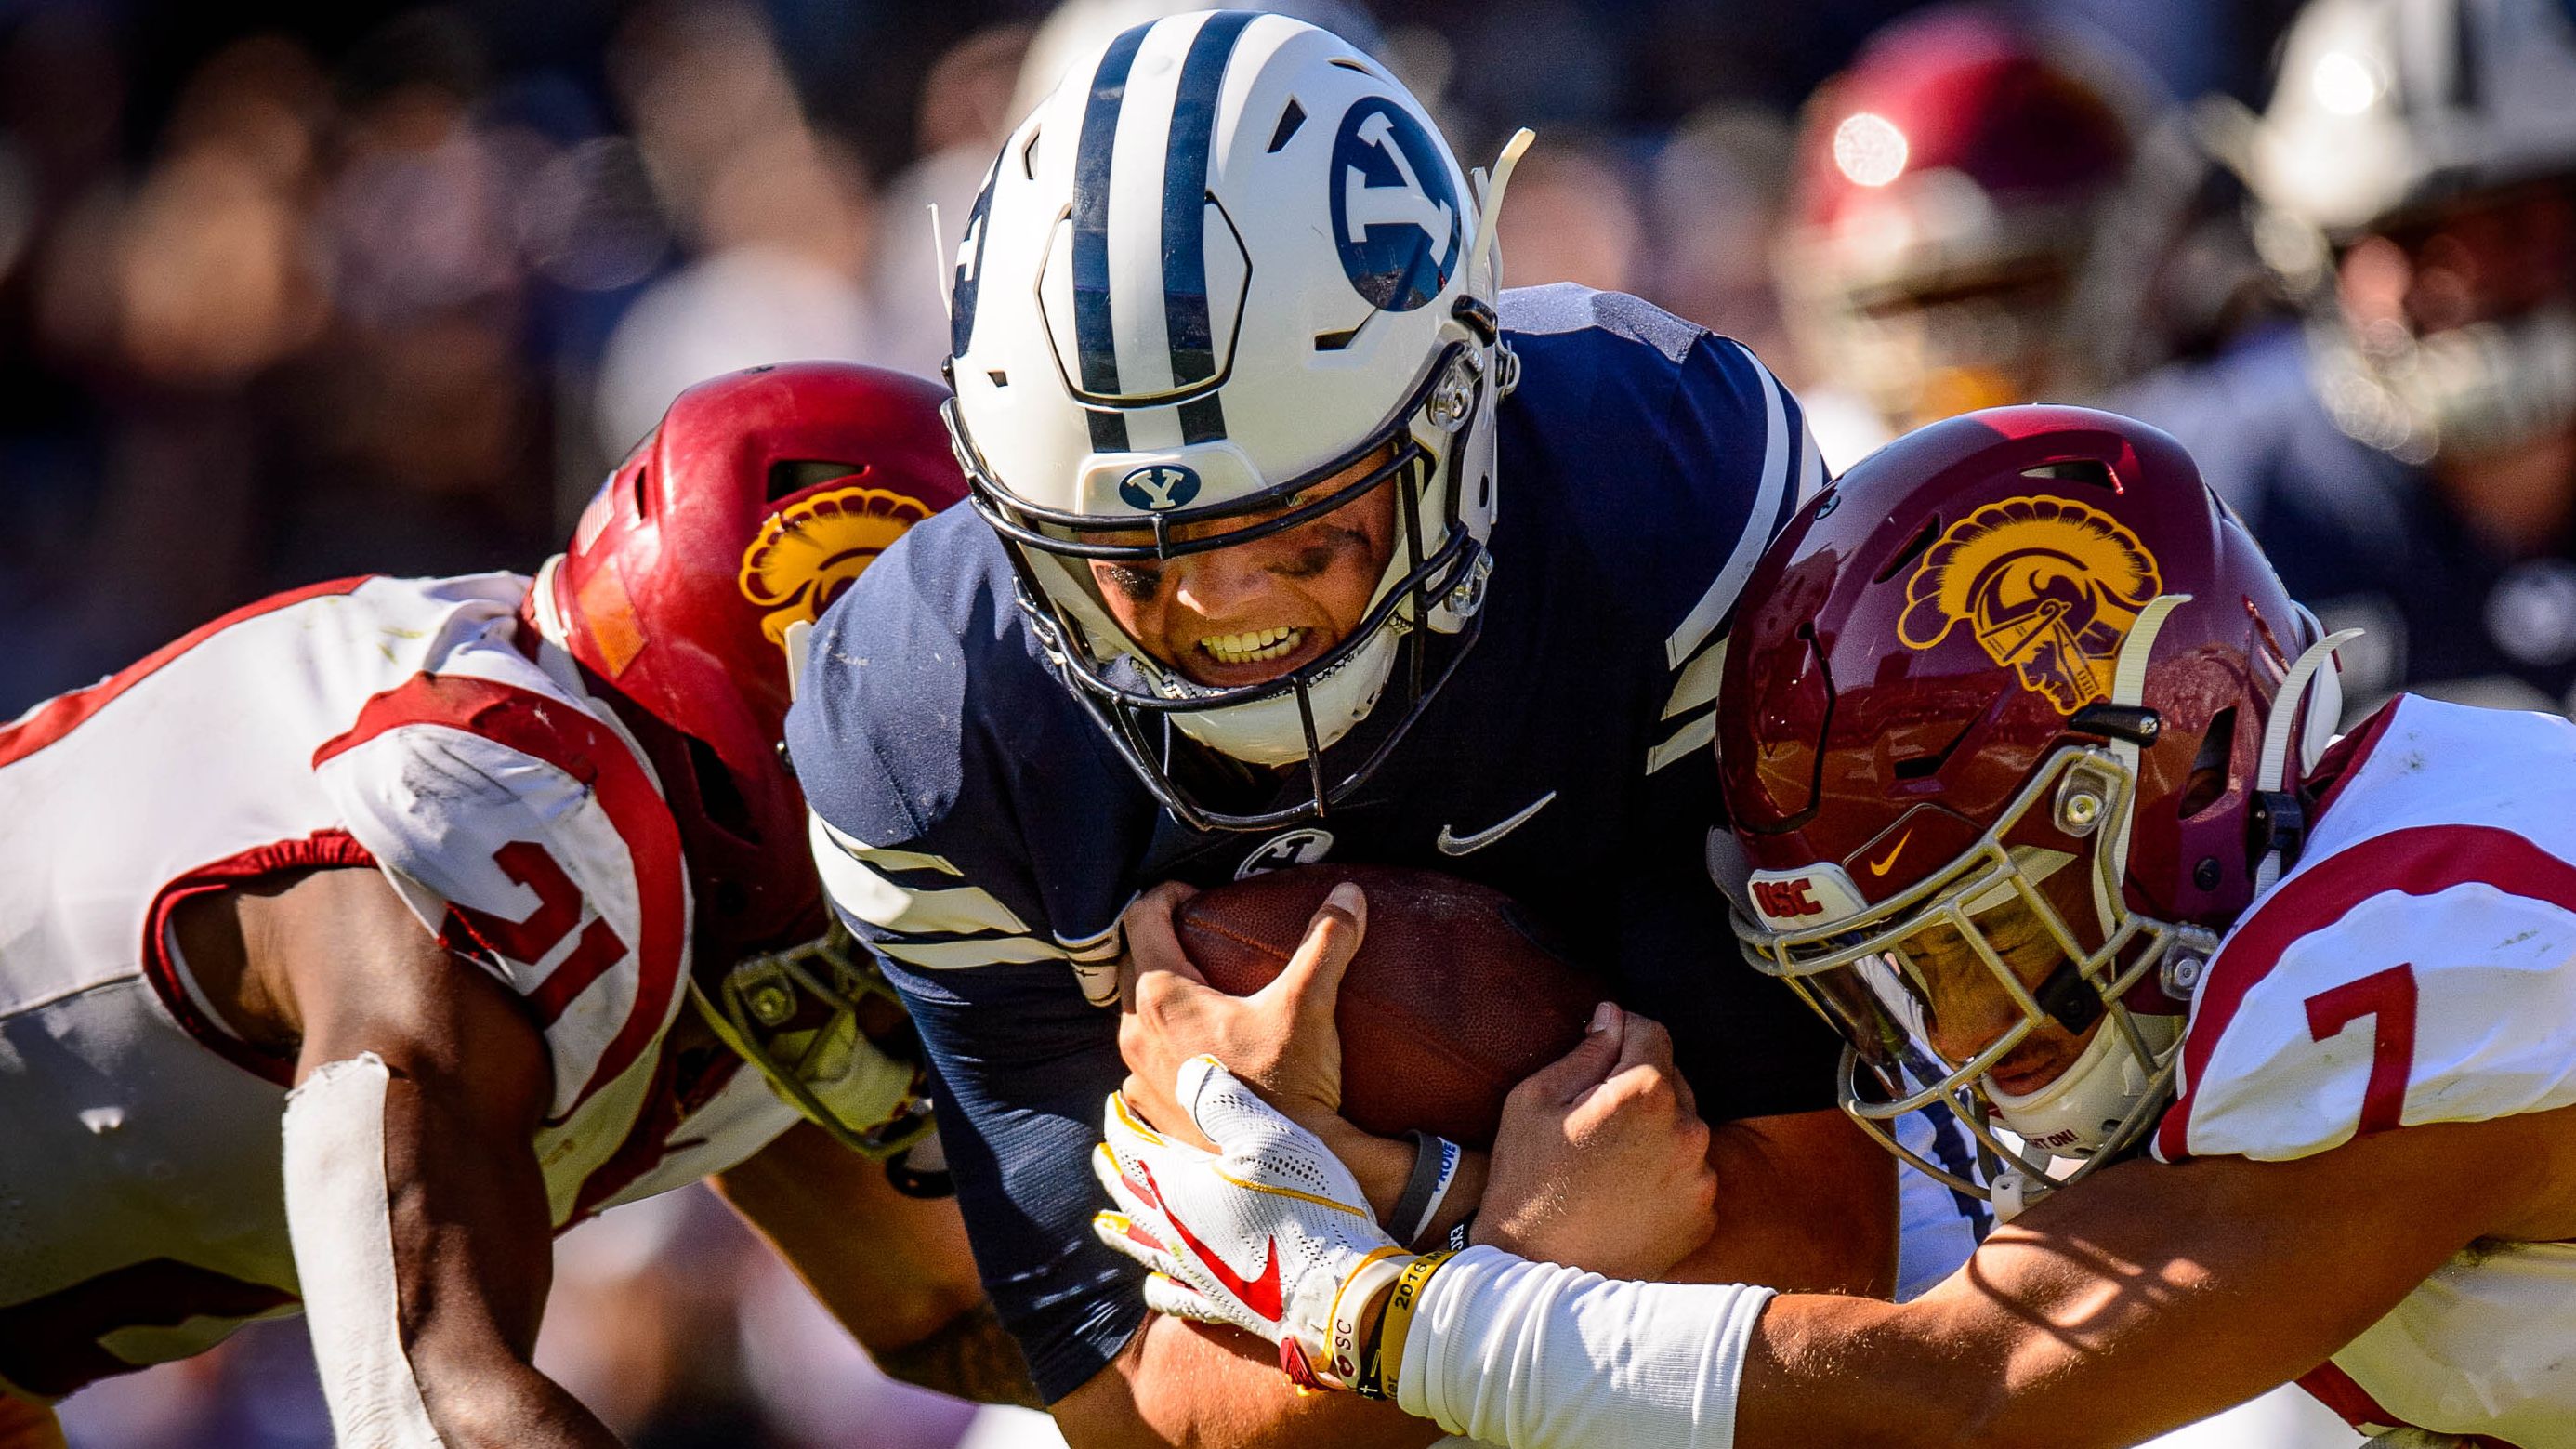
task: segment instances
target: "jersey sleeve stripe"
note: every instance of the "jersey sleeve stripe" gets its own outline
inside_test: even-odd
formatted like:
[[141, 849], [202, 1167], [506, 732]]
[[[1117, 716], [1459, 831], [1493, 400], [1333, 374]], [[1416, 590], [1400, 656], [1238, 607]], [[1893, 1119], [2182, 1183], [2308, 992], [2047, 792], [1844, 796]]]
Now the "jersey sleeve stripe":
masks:
[[151, 675], [222, 632], [241, 623], [317, 599], [350, 594], [377, 576], [363, 575], [329, 581], [274, 595], [230, 612], [182, 636], [96, 684], [45, 700], [14, 721], [0, 726], [0, 767], [15, 763], [55, 743]]
[[[630, 948], [639, 966], [634, 999], [590, 1076], [568, 1100], [557, 1083], [557, 1123], [633, 1065], [666, 1026], [688, 955], [687, 877], [676, 822], [647, 769], [608, 724], [559, 699], [469, 675], [424, 673], [367, 701], [352, 729], [316, 750], [315, 767], [398, 727], [427, 724], [448, 727], [519, 752], [587, 784], [631, 856], [640, 913], [640, 938]], [[567, 1004], [624, 958], [574, 951], [563, 962], [583, 961], [590, 978], [555, 986], [551, 975], [538, 990]]]
[[1649, 751], [1646, 773], [1652, 775], [1694, 752], [1713, 748], [1715, 739], [1715, 715], [1713, 711], [1694, 718]]
[[300, 839], [273, 842], [201, 865], [163, 885], [146, 911], [140, 959], [146, 979], [183, 1031], [233, 1064], [283, 1087], [292, 1084], [295, 1063], [291, 1057], [268, 1055], [232, 1033], [200, 1001], [170, 949], [171, 920], [179, 904], [202, 892], [222, 889], [280, 871], [336, 867], [373, 868], [377, 863], [366, 849], [344, 830], [322, 830]]
[[833, 900], [847, 913], [870, 924], [910, 935], [997, 932], [1013, 935], [1030, 935], [1030, 927], [1001, 900], [979, 887], [968, 885], [921, 888], [904, 884], [873, 868], [863, 857], [871, 853], [842, 833], [830, 830], [816, 818], [814, 852], [822, 882]]
[[1769, 370], [1742, 345], [1731, 342], [1761, 383], [1767, 428], [1757, 496], [1724, 566], [1703, 596], [1666, 641], [1667, 666], [1678, 670], [1721, 625], [1768, 541], [1772, 520], [1780, 515], [1785, 496], [1791, 494], [1792, 468], [1798, 453], [1788, 438], [1789, 423], [1782, 389]]
[[901, 962], [928, 970], [956, 970], [1003, 964], [1015, 964], [1067, 959], [1067, 952], [1052, 943], [1029, 936], [1019, 936], [944, 942], [922, 942], [899, 938], [878, 938], [869, 943], [875, 949]]
[[2435, 825], [2398, 830], [2357, 842], [2283, 882], [2230, 937], [2216, 957], [2185, 1034], [2181, 1095], [2159, 1124], [2155, 1140], [2156, 1156], [2171, 1163], [2190, 1157], [2189, 1116], [2217, 1045], [2249, 994], [2300, 940], [2332, 925], [2365, 901], [2390, 892], [2429, 897], [2465, 884], [2482, 883], [2506, 893], [2576, 910], [2576, 868], [2517, 834], [2491, 826]]
[[1668, 720], [1714, 701], [1718, 694], [1726, 653], [1726, 641], [1722, 637], [1693, 659], [1678, 677], [1672, 694], [1663, 709], [1661, 718]]

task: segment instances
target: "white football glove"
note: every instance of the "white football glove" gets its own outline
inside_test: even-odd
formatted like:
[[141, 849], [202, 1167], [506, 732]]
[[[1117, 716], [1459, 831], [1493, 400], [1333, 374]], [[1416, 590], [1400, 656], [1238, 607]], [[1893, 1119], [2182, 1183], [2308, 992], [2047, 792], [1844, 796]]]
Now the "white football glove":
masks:
[[1377, 1225], [1351, 1172], [1313, 1135], [1275, 1111], [1211, 1056], [1186, 1062], [1177, 1075], [1176, 1099], [1218, 1156], [1163, 1136], [1134, 1116], [1118, 1093], [1107, 1098], [1103, 1144], [1094, 1153], [1094, 1169], [1119, 1208], [1095, 1215], [1094, 1230], [1105, 1243], [1155, 1271], [1146, 1288], [1149, 1306], [1168, 1314], [1240, 1327], [1279, 1346], [1283, 1370], [1302, 1386], [1377, 1392], [1377, 1374], [1358, 1338], [1365, 1309], [1415, 1261]]

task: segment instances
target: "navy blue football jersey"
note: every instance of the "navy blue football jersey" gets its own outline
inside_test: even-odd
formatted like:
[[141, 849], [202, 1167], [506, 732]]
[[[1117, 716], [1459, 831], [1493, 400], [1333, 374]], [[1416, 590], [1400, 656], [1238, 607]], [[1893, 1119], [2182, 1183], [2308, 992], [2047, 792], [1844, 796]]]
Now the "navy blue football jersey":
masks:
[[2340, 649], [2348, 721], [2356, 721], [2400, 689], [2465, 703], [2567, 711], [2576, 687], [2576, 535], [2532, 557], [2511, 558], [2481, 537], [2432, 476], [2339, 431], [2316, 394], [2302, 335], [2287, 327], [2211, 364], [2159, 374], [2114, 406], [2172, 432], [2191, 451], [2204, 476], [2256, 533], [2292, 596], [2313, 607], [2330, 630], [2360, 626], [2366, 635]]
[[1838, 1042], [1786, 989], [1743, 964], [1706, 863], [1707, 832], [1723, 820], [1711, 739], [1723, 638], [1737, 592], [1767, 539], [1823, 478], [1794, 399], [1745, 349], [1630, 297], [1563, 285], [1507, 293], [1501, 313], [1523, 375], [1500, 409], [1494, 562], [1482, 635], [1389, 760], [1356, 796], [1313, 823], [1258, 833], [1194, 832], [1162, 810], [1047, 665], [1014, 603], [1012, 572], [998, 539], [970, 509], [954, 509], [911, 530], [819, 622], [788, 742], [813, 809], [822, 878], [848, 923], [875, 947], [906, 999], [940, 1074], [942, 1134], [988, 1289], [1051, 1401], [1093, 1377], [1141, 1322], [1140, 1270], [1092, 1239], [1098, 1191], [1087, 1166], [1105, 1096], [1122, 1081], [1113, 998], [1117, 917], [1142, 888], [1170, 877], [1211, 886], [1269, 868], [1321, 860], [1437, 868], [1505, 891], [1617, 1000], [1668, 1024], [1702, 1112], [1713, 1121], [1831, 1107]]

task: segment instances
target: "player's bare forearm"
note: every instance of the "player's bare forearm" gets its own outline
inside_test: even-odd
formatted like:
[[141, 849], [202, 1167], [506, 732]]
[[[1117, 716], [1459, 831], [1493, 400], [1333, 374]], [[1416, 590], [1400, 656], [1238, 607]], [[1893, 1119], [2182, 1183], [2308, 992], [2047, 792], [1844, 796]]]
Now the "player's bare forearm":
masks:
[[956, 1200], [909, 1198], [895, 1191], [882, 1164], [845, 1149], [811, 1124], [798, 1124], [758, 1154], [712, 1179], [721, 1196], [776, 1248], [823, 1304], [882, 1366], [902, 1377], [899, 1360], [940, 1378], [911, 1380], [955, 1395], [992, 1402], [1029, 1403], [1035, 1398], [1017, 1354], [981, 1307], [984, 1298]]
[[1248, 1335], [1157, 1315], [1149, 1317], [1116, 1361], [1052, 1408], [1071, 1449], [1222, 1449], [1419, 1449], [1443, 1436], [1435, 1424], [1406, 1415], [1392, 1403], [1342, 1394], [1299, 1394], [1278, 1368], [1276, 1350]]
[[[298, 1085], [320, 1091], [322, 1067], [353, 1068], [369, 1053], [382, 1063], [381, 1085], [343, 1099], [337, 1079], [303, 1111], [358, 1114], [348, 1132], [380, 1111], [382, 1208], [351, 1212], [322, 1193], [297, 1229], [298, 1270], [308, 1281], [364, 1273], [368, 1241], [392, 1246], [391, 1299], [352, 1308], [330, 1338], [317, 1318], [315, 1351], [327, 1384], [376, 1384], [366, 1340], [389, 1333], [429, 1422], [449, 1449], [615, 1449], [616, 1437], [572, 1397], [529, 1364], [551, 1276], [551, 1212], [532, 1142], [552, 1081], [542, 1040], [507, 991], [436, 944], [376, 871], [334, 868], [234, 891], [221, 910], [182, 924], [183, 941], [272, 990], [281, 1009], [271, 1023], [295, 1031]], [[366, 1414], [403, 1390], [374, 1387], [333, 1408]], [[289, 1180], [290, 1222], [294, 1221], [300, 1184]]]
[[2205, 1417], [2303, 1373], [2383, 1316], [2445, 1261], [2480, 1237], [2552, 1241], [2576, 1230], [2576, 1109], [2478, 1123], [2403, 1128], [2290, 1163], [2211, 1159], [2171, 1166], [2139, 1161], [2113, 1167], [1998, 1230], [1956, 1276], [1908, 1305], [1809, 1296], [1776, 1299], [1764, 1315], [1743, 1372], [1739, 1449], [1817, 1449], [1905, 1441], [2016, 1449], [2114, 1449]]
[[879, 1368], [895, 1379], [971, 1401], [1043, 1409], [1045, 1405], [1035, 1389], [1023, 1354], [989, 1303], [977, 1303], [917, 1342], [871, 1352]]
[[1672, 1281], [1706, 1283], [1743, 1282], [1796, 1291], [1888, 1297], [1894, 1290], [1898, 1233], [1894, 1160], [1837, 1110], [1737, 1120], [1712, 1126], [1708, 1159], [1717, 1176], [1716, 1233], [1666, 1276]]

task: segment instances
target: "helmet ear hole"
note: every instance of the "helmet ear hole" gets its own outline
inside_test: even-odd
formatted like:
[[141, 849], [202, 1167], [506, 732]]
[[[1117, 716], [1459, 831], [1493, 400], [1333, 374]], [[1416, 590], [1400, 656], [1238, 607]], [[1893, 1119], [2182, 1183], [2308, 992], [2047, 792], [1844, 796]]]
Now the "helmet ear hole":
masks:
[[693, 788], [697, 796], [700, 813], [709, 823], [748, 846], [758, 847], [761, 835], [748, 804], [730, 772], [710, 745], [693, 735], [686, 738]]
[[2237, 710], [2232, 705], [2216, 713], [2202, 739], [2178, 807], [2179, 818], [2187, 821], [2198, 817], [2225, 799], [2232, 792]]

